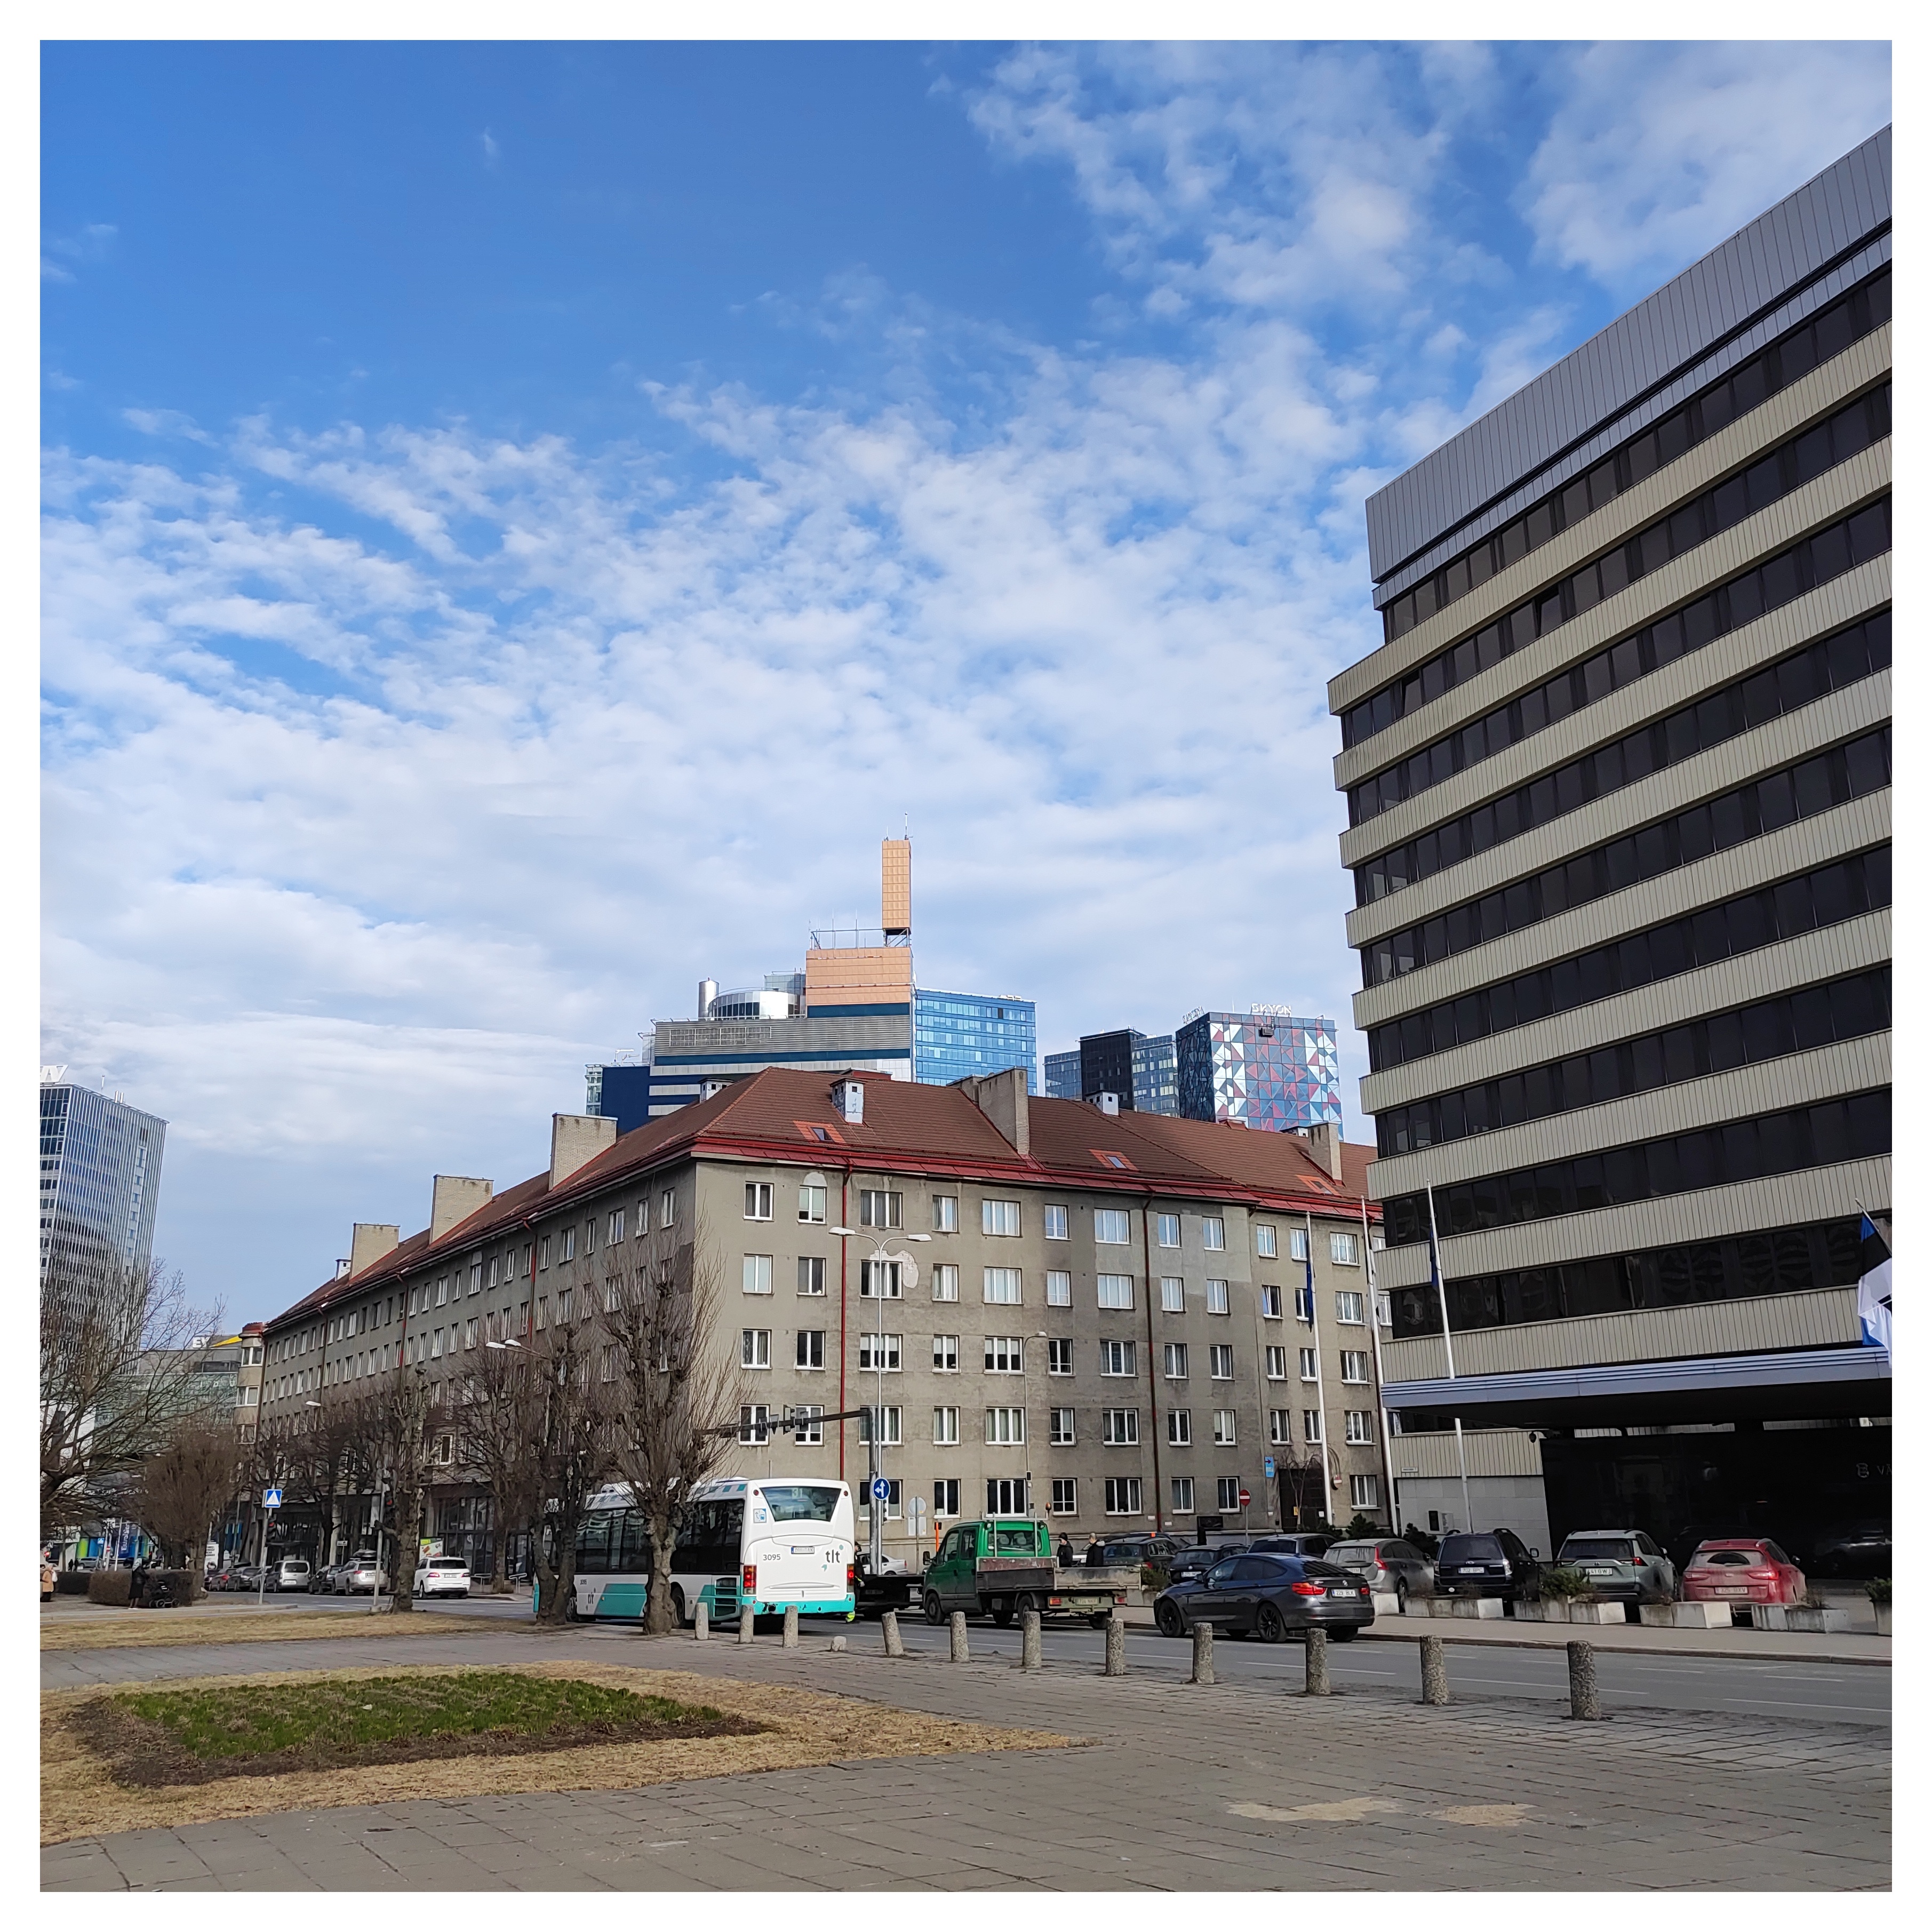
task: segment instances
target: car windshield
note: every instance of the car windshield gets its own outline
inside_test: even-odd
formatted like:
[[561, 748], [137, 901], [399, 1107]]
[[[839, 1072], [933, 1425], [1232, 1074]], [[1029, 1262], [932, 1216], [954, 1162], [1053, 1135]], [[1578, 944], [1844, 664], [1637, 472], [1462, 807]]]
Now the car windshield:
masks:
[[1636, 1560], [1631, 1542], [1624, 1538], [1586, 1537], [1566, 1539], [1559, 1553], [1559, 1562], [1564, 1563], [1592, 1561], [1630, 1563]]
[[837, 1486], [807, 1484], [766, 1484], [760, 1490], [775, 1522], [812, 1521], [832, 1522], [842, 1492]]
[[1442, 1541], [1439, 1560], [1444, 1564], [1475, 1561], [1495, 1561], [1502, 1558], [1503, 1552], [1498, 1540], [1491, 1534], [1455, 1534], [1445, 1537]]

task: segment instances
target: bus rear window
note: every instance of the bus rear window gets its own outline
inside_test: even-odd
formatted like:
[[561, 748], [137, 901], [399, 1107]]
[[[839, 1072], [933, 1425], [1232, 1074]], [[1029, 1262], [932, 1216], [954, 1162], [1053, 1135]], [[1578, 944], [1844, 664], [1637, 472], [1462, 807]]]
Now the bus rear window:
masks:
[[771, 1513], [773, 1522], [804, 1521], [832, 1522], [842, 1492], [834, 1486], [798, 1484], [764, 1485], [760, 1492]]

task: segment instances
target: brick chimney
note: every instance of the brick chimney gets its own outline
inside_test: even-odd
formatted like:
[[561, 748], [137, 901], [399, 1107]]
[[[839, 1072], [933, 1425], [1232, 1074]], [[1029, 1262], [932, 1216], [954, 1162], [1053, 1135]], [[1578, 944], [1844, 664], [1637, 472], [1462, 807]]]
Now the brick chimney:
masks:
[[432, 1244], [486, 1204], [494, 1195], [494, 1181], [488, 1179], [439, 1174], [433, 1177], [432, 1207], [429, 1231]]
[[1025, 1069], [1016, 1067], [988, 1076], [967, 1078], [957, 1083], [975, 1106], [1022, 1158], [1030, 1157], [1029, 1097]]
[[1297, 1131], [1298, 1138], [1301, 1141], [1312, 1159], [1336, 1181], [1340, 1181], [1342, 1172], [1341, 1127], [1336, 1123], [1322, 1122]]
[[618, 1122], [613, 1118], [554, 1114], [550, 1185], [554, 1189], [616, 1143]]
[[353, 1224], [348, 1275], [352, 1278], [379, 1262], [395, 1249], [399, 1241], [399, 1227], [394, 1224]]

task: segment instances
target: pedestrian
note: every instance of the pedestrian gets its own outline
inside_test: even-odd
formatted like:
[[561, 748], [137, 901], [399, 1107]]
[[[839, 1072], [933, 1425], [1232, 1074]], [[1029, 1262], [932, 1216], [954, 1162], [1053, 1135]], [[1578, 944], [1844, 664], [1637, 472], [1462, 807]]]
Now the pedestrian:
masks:
[[1066, 1568], [1074, 1567], [1076, 1559], [1076, 1552], [1069, 1533], [1064, 1530], [1057, 1553], [1057, 1560], [1060, 1568]]
[[1105, 1561], [1101, 1546], [1096, 1536], [1092, 1536], [1084, 1554], [1084, 1562], [1087, 1567], [1101, 1567]]

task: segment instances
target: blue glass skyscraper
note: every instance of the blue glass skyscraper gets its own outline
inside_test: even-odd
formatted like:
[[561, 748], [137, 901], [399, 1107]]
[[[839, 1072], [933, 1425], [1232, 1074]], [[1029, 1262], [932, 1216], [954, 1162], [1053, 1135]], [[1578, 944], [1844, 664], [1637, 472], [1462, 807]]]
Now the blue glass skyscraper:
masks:
[[986, 1076], [1016, 1066], [1026, 1069], [1029, 1094], [1039, 1090], [1036, 1057], [1036, 1007], [1034, 1002], [1002, 996], [983, 996], [919, 988], [913, 994], [914, 1078], [922, 1084], [945, 1084], [968, 1076]]

